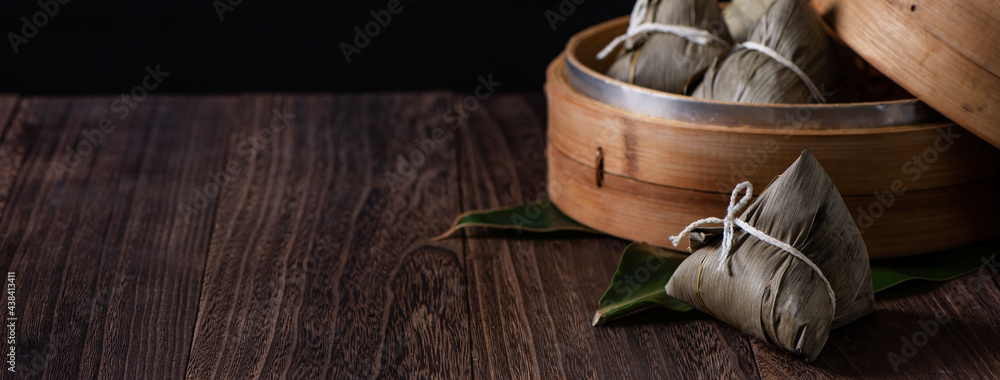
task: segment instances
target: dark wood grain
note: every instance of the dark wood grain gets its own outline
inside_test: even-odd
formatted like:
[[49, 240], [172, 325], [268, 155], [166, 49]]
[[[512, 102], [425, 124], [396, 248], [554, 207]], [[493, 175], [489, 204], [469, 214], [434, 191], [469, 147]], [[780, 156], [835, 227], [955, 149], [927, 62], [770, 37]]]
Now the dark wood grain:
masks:
[[[704, 316], [675, 320], [665, 311], [647, 310], [594, 329], [590, 321], [627, 241], [582, 234], [534, 235], [473, 229], [441, 242], [428, 242], [462, 211], [527, 203], [545, 196], [545, 101], [539, 95], [492, 95], [463, 118], [445, 112], [467, 99], [447, 93], [327, 95], [149, 96], [121, 120], [110, 107], [115, 97], [27, 98], [0, 95], [0, 264], [17, 275], [17, 378], [25, 378], [647, 378], [998, 378], [1000, 358], [1000, 264], [948, 283], [911, 282], [877, 295], [877, 312], [834, 332], [816, 363], [806, 363]], [[103, 133], [99, 145], [74, 160], [69, 152], [80, 149], [105, 117], [114, 119], [115, 130]], [[906, 352], [903, 340], [923, 339], [927, 341]], [[945, 320], [930, 334], [938, 313]]]
[[[13, 95], [5, 94], [0, 96], [0, 215], [2, 215], [8, 199], [10, 189], [22, 163], [27, 150], [31, 143], [23, 128], [12, 131], [10, 127], [14, 124], [15, 111], [20, 97]], [[18, 122], [18, 126], [23, 125]]]
[[[227, 162], [234, 162], [241, 172], [224, 185], [218, 203], [188, 378], [277, 378], [464, 377], [470, 372], [466, 290], [460, 241], [428, 242], [428, 238], [447, 228], [448, 216], [459, 213], [454, 151], [449, 141], [425, 144], [435, 129], [441, 127], [448, 94], [286, 97], [282, 96], [249, 96], [242, 99], [234, 133], [229, 137]], [[251, 155], [245, 155], [241, 145], [269, 127], [275, 111], [285, 110], [296, 117]], [[398, 159], [410, 160], [410, 166], [397, 167]]]
[[[176, 378], [184, 376], [208, 240], [210, 215], [206, 214], [184, 223], [176, 210], [176, 201], [202, 179], [194, 174], [216, 165], [223, 155], [221, 140], [225, 133], [217, 124], [229, 104], [222, 98], [155, 97], [145, 99], [123, 119], [118, 119], [109, 108], [113, 98], [25, 98], [4, 142], [6, 155], [8, 144], [25, 144], [23, 165], [6, 166], [18, 161], [16, 157], [4, 158], [4, 170], [17, 170], [0, 222], [0, 262], [17, 276], [17, 376], [25, 378]], [[114, 117], [115, 127], [85, 149], [86, 131], [96, 130], [104, 117]], [[59, 169], [66, 161], [69, 148], [81, 152], [76, 164]]]
[[13, 94], [0, 94], [0, 136], [3, 136], [6, 127], [10, 125], [10, 119], [13, 114], [20, 96]]
[[[738, 378], [758, 377], [747, 337], [731, 328], [712, 320], [669, 321], [657, 311], [632, 316], [600, 328], [590, 327], [598, 300], [615, 270], [618, 258], [626, 242], [614, 238], [552, 239], [532, 240], [516, 233], [496, 235], [474, 230], [466, 240], [467, 273], [469, 277], [474, 378], [657, 378], [686, 376]], [[545, 195], [545, 124], [544, 101], [541, 97], [509, 95], [487, 99], [469, 118], [461, 133], [460, 155], [461, 163], [460, 178], [463, 191], [463, 209], [483, 209], [523, 203]]]
[[754, 342], [754, 348], [762, 375], [767, 378], [884, 378], [907, 379], [938, 378], [1000, 378], [1000, 311], [997, 306], [1000, 296], [994, 274], [986, 270], [944, 283], [913, 282], [876, 294], [876, 312], [852, 324], [832, 332], [830, 339], [815, 363], [807, 364], [760, 342]]

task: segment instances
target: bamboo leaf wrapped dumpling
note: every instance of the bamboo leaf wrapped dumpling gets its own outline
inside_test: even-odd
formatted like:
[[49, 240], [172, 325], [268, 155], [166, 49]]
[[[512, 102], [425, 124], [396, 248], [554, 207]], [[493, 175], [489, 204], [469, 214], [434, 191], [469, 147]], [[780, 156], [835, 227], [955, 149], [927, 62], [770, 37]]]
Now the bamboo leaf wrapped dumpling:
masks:
[[715, 57], [729, 49], [732, 43], [729, 33], [720, 15], [717, 0], [637, 0], [632, 13], [627, 33], [617, 38], [597, 55], [602, 60], [623, 42], [624, 47], [608, 70], [607, 75], [618, 80], [657, 90], [679, 94], [691, 78], [705, 69]]
[[[840, 194], [808, 149], [755, 200], [739, 218], [734, 217], [749, 202], [753, 189], [747, 181], [735, 188], [727, 219], [708, 218], [694, 223], [680, 234], [690, 233], [692, 255], [681, 264], [665, 287], [667, 294], [707, 313], [757, 338], [804, 357], [808, 361], [815, 360], [825, 344], [831, 329], [847, 324], [874, 311], [873, 290], [866, 246]], [[724, 223], [723, 228], [699, 228], [703, 223]], [[748, 189], [742, 200], [735, 202], [742, 189]], [[672, 238], [677, 245], [681, 235]]]
[[699, 98], [748, 103], [826, 103], [823, 91], [835, 89], [843, 82], [844, 76], [837, 60], [835, 51], [818, 15], [806, 0], [776, 0], [750, 31], [747, 41], [737, 45], [710, 65], [704, 77], [690, 96]]
[[745, 41], [750, 30], [763, 15], [770, 5], [775, 0], [732, 0], [729, 5], [722, 12], [722, 16], [726, 23], [732, 38], [736, 42], [741, 42]]

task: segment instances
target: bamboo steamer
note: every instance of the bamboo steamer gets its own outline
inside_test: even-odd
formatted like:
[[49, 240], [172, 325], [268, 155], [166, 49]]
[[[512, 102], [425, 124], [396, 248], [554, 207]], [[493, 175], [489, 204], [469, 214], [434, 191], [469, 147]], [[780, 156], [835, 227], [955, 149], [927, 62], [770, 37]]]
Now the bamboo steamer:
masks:
[[912, 93], [959, 124], [996, 146], [1000, 146], [1000, 69], [1000, 2], [994, 0], [933, 1], [929, 0], [892, 1], [888, 0], [818, 0], [813, 2], [814, 6], [848, 45], [867, 61]]
[[758, 193], [800, 155], [802, 149], [810, 149], [836, 184], [863, 233], [871, 258], [908, 256], [963, 246], [1000, 234], [1000, 222], [993, 217], [1000, 209], [1000, 200], [993, 195], [1000, 179], [1000, 151], [946, 119], [916, 99], [869, 103], [813, 105], [752, 105], [698, 99], [650, 90], [613, 80], [602, 74], [612, 60], [598, 61], [595, 53], [627, 27], [627, 16], [600, 24], [573, 36], [564, 54], [556, 58], [548, 68], [545, 89], [548, 100], [548, 183], [551, 198], [562, 211], [583, 224], [618, 237], [669, 247], [668, 238], [696, 219], [725, 215], [731, 189], [744, 180], [752, 181]]

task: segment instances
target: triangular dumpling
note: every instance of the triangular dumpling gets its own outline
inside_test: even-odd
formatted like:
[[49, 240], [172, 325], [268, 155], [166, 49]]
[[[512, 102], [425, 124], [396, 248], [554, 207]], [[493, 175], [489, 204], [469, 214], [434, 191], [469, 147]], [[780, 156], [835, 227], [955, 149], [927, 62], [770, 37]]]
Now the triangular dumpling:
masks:
[[[830, 40], [817, 13], [806, 0], [778, 0], [772, 3], [764, 15], [750, 31], [747, 41], [712, 63], [701, 82], [692, 93], [692, 97], [736, 102], [766, 104], [784, 103], [795, 104], [825, 102], [824, 91], [832, 91], [842, 83], [844, 78]], [[778, 59], [786, 59], [802, 72], [797, 72]], [[778, 57], [773, 57], [760, 50], [755, 49], [771, 50]]]
[[728, 262], [722, 263], [723, 230], [719, 228], [696, 228], [690, 235], [692, 255], [680, 265], [666, 286], [667, 293], [753, 336], [805, 357], [808, 362], [814, 360], [825, 345], [831, 329], [852, 322], [874, 310], [873, 288], [865, 243], [839, 192], [808, 149], [755, 200], [739, 218], [757, 230], [796, 249], [813, 263], [816, 268], [773, 244], [761, 240], [739, 227], [735, 228]]
[[[692, 76], [702, 71], [719, 55], [728, 50], [732, 42], [725, 24], [720, 15], [720, 11], [717, 0], [638, 0], [637, 7], [644, 6], [648, 7], [642, 20], [632, 22], [637, 25], [652, 23], [688, 27], [709, 33], [715, 37], [711, 42], [700, 44], [675, 34], [656, 32], [644, 33], [630, 37], [627, 41], [625, 47], [608, 70], [607, 75], [618, 80], [657, 90], [679, 94]], [[633, 11], [633, 17], [638, 16]]]

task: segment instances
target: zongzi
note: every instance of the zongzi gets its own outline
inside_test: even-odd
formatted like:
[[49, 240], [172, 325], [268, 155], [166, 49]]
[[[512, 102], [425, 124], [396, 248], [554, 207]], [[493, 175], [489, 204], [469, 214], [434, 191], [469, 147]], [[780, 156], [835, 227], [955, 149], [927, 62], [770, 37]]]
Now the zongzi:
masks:
[[613, 51], [619, 44], [624, 43], [624, 47], [608, 70], [607, 75], [625, 82], [665, 92], [680, 93], [693, 75], [702, 71], [720, 54], [728, 50], [732, 43], [729, 33], [720, 15], [717, 0], [637, 0], [633, 10], [626, 34], [615, 39], [597, 56], [602, 59]]
[[826, 103], [826, 95], [822, 92], [837, 88], [844, 79], [830, 40], [817, 13], [806, 0], [776, 0], [750, 31], [747, 41], [736, 45], [729, 52], [715, 60], [709, 67], [704, 77], [690, 96], [700, 98], [750, 103]]
[[770, 5], [775, 0], [732, 0], [729, 5], [722, 12], [722, 16], [726, 23], [731, 36], [735, 42], [741, 42], [745, 41], [750, 30], [763, 15]]
[[[753, 188], [748, 181], [740, 184], [733, 192], [726, 219], [709, 218], [695, 222], [679, 235], [671, 238], [676, 246], [684, 234], [689, 232], [692, 255], [681, 263], [665, 288], [668, 294], [757, 338], [804, 357], [809, 361], [814, 360], [823, 348], [832, 329], [854, 321], [874, 310], [873, 290], [866, 246], [840, 194], [808, 149], [781, 175], [737, 218], [736, 214], [750, 202]], [[699, 227], [706, 223], [723, 223], [723, 228]], [[737, 203], [737, 197], [745, 188], [746, 194]]]

